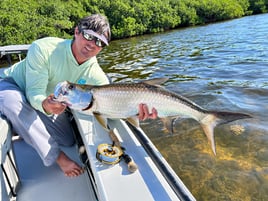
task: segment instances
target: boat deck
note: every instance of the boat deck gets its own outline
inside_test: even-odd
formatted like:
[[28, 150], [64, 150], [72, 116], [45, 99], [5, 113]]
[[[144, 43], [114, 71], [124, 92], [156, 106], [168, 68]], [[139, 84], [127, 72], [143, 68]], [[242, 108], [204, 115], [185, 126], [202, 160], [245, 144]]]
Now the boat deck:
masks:
[[103, 129], [94, 116], [79, 112], [73, 112], [74, 117], [78, 122], [78, 128], [85, 146], [88, 157], [95, 180], [97, 188], [97, 193], [99, 196], [100, 200], [104, 200], [117, 201], [122, 200], [135, 201], [139, 200], [154, 201], [196, 200], [194, 198], [182, 182], [155, 147], [154, 148], [163, 164], [173, 176], [173, 183], [178, 183], [180, 190], [180, 195], [176, 194], [174, 190], [161, 171], [154, 162], [137, 139], [132, 131], [124, 121], [120, 120], [109, 120], [108, 124], [111, 129], [115, 128], [115, 133], [120, 141], [121, 145], [126, 149], [126, 153], [133, 159], [138, 166], [138, 170], [133, 173], [129, 172], [127, 164], [123, 161], [115, 165], [111, 165], [103, 164], [96, 159], [96, 151], [99, 144], [107, 143], [111, 144], [112, 142], [108, 133]]
[[[41, 201], [46, 201], [50, 200], [57, 201], [96, 201], [93, 189], [90, 185], [87, 173], [75, 178], [69, 178], [65, 176], [60, 169], [56, 164], [49, 167], [45, 167], [42, 162], [36, 151], [22, 140], [13, 140], [14, 152], [16, 158], [18, 170], [20, 177], [21, 183], [16, 200], [19, 201], [32, 201], [36, 200]], [[64, 148], [64, 151], [73, 159], [79, 163], [79, 160], [76, 148], [75, 146], [72, 147]]]
[[[157, 201], [196, 200], [173, 171], [168, 164], [164, 164], [174, 176], [172, 182], [178, 184], [182, 194], [178, 195], [172, 187], [161, 171], [137, 139], [132, 131], [124, 121], [120, 120], [109, 120], [109, 124], [110, 128], [115, 128], [115, 132], [121, 143], [125, 147], [127, 152], [138, 166], [138, 170], [133, 173], [129, 172], [128, 168], [126, 163], [122, 161], [114, 165], [110, 165], [104, 164], [97, 160], [96, 155], [97, 145], [104, 143], [111, 143], [111, 140], [107, 132], [103, 129], [92, 115], [78, 112], [74, 112], [72, 118], [76, 124], [86, 151], [86, 159], [87, 163], [82, 164], [77, 145], [70, 147], [62, 147], [63, 151], [71, 158], [81, 165], [87, 164], [87, 171], [81, 176], [74, 178], [67, 178], [56, 164], [49, 167], [45, 167], [34, 149], [19, 138], [12, 140], [13, 150], [18, 171], [20, 178], [20, 183], [15, 200], [20, 201], [30, 201], [34, 200], [45, 201], [49, 200], [66, 201], [94, 201], [98, 200], [105, 201], [118, 201], [122, 200], [133, 201], [141, 200], [152, 201]], [[161, 154], [155, 149], [162, 162], [166, 163]]]

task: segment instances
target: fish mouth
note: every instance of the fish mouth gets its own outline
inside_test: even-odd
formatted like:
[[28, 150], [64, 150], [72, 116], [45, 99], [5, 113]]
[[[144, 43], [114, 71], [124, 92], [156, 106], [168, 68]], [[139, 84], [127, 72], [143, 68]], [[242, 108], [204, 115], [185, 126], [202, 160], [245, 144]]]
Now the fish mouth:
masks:
[[85, 110], [89, 109], [92, 105], [93, 98], [91, 93], [86, 91], [81, 90], [81, 89], [74, 84], [65, 81], [57, 84], [54, 90], [54, 95], [53, 100], [61, 103], [64, 104], [72, 109]]
[[62, 102], [66, 104], [67, 104], [66, 100], [66, 96], [68, 96], [68, 84], [65, 80], [65, 82], [61, 82], [57, 84], [54, 90], [53, 98], [55, 101]]

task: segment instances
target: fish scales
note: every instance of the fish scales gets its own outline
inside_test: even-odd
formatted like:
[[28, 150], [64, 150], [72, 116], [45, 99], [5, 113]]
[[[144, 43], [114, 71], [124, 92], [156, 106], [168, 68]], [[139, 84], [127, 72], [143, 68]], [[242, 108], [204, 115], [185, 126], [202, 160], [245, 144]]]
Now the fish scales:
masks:
[[88, 110], [92, 111], [98, 121], [107, 129], [107, 126], [103, 120], [103, 117], [116, 118], [123, 118], [128, 120], [133, 125], [137, 127], [138, 112], [139, 104], [143, 103], [147, 105], [150, 111], [154, 107], [157, 111], [159, 117], [173, 117], [180, 116], [192, 118], [198, 121], [205, 132], [214, 154], [216, 155], [216, 150], [214, 138], [214, 128], [218, 125], [241, 119], [250, 118], [252, 117], [250, 115], [241, 113], [220, 111], [209, 111], [196, 104], [190, 100], [178, 94], [169, 91], [159, 86], [166, 79], [159, 78], [136, 83], [129, 84], [125, 83], [117, 83], [100, 86], [84, 85], [80, 85], [72, 83], [66, 81], [58, 84], [55, 88], [54, 95], [56, 101], [64, 103], [73, 109], [78, 110]]
[[158, 117], [177, 116], [188, 116], [195, 119], [199, 121], [203, 117], [203, 113], [206, 113], [206, 111], [189, 100], [176, 94], [159, 87], [142, 83], [136, 84], [116, 84], [97, 87], [92, 89], [93, 97], [95, 101], [95, 104], [92, 109], [102, 114], [106, 114], [108, 116], [112, 116], [118, 118], [125, 118], [125, 117], [137, 115], [138, 111], [138, 106], [141, 102], [148, 105], [150, 111], [154, 107], [158, 112]]

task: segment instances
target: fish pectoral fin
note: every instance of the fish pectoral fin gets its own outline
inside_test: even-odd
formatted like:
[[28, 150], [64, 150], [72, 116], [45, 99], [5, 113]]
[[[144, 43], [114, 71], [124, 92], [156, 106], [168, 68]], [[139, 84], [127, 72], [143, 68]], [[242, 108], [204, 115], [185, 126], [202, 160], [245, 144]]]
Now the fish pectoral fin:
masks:
[[132, 125], [137, 128], [141, 127], [139, 125], [139, 121], [138, 116], [132, 116], [134, 117], [130, 117], [125, 120], [127, 121]]
[[93, 113], [94, 116], [99, 123], [105, 130], [109, 132], [109, 130], [107, 122], [107, 118], [104, 118], [101, 114], [95, 113]]
[[150, 85], [154, 85], [158, 86], [164, 83], [169, 79], [167, 78], [153, 78], [155, 79], [151, 79], [142, 81], [142, 82]]
[[167, 129], [169, 133], [173, 134], [174, 132], [174, 123], [177, 118], [180, 118], [177, 116], [169, 116], [171, 117], [161, 118], [161, 119], [165, 128]]

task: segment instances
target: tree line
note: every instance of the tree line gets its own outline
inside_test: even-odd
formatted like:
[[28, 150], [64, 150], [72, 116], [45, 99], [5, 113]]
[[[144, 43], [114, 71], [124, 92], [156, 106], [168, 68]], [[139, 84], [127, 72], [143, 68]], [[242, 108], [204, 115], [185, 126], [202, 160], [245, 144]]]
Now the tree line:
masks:
[[28, 44], [37, 39], [47, 36], [53, 36], [65, 38], [71, 38], [73, 33], [74, 26], [80, 18], [93, 13], [101, 13], [107, 16], [111, 25], [112, 39], [117, 39], [139, 35], [150, 33], [154, 33], [176, 28], [190, 26], [242, 17], [246, 15], [250, 15], [268, 12], [268, 0], [45, 0], [0, 0], [0, 46], [14, 44]]

